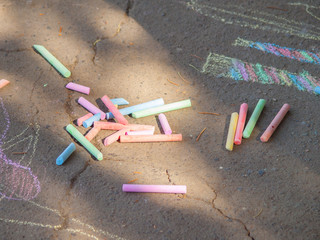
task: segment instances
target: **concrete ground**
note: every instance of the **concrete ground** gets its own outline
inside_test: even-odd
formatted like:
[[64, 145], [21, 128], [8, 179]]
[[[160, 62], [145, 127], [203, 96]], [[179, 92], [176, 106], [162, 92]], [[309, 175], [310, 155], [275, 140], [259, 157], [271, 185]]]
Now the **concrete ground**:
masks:
[[[0, 194], [0, 239], [124, 239], [128, 240], [149, 239], [233, 239], [239, 240], [320, 239], [320, 214], [319, 109], [320, 105], [319, 96], [290, 86], [233, 80], [203, 71], [208, 55], [214, 53], [252, 63], [259, 63], [295, 73], [305, 70], [319, 79], [319, 65], [276, 56], [256, 49], [240, 47], [233, 44], [238, 37], [253, 41], [267, 42], [296, 49], [302, 49], [319, 53], [320, 19], [319, 1], [304, 1], [308, 5], [290, 4], [286, 1], [233, 1], [103, 0], [80, 1], [0, 0], [0, 79], [8, 79], [11, 83], [0, 90]], [[174, 133], [182, 133], [184, 141], [165, 143], [115, 143], [105, 148], [102, 141], [111, 131], [101, 131], [92, 142], [104, 155], [103, 161], [96, 161], [80, 144], [65, 164], [57, 166], [54, 160], [73, 140], [64, 127], [88, 112], [76, 102], [81, 95], [105, 110], [98, 99], [106, 93], [110, 98], [123, 97], [133, 105], [160, 98], [169, 103], [190, 98], [193, 107], [165, 113]], [[250, 116], [259, 98], [267, 99], [266, 106], [250, 138], [245, 140], [231, 152], [224, 149], [231, 112], [238, 111], [241, 103], [248, 102]], [[152, 184], [187, 185], [187, 194], [123, 193], [122, 184], [129, 182], [140, 184]], [[72, 73], [71, 78], [64, 78], [38, 54], [31, 47], [35, 44], [43, 45], [61, 61]], [[290, 111], [268, 143], [260, 142], [259, 137], [284, 103], [292, 105]], [[90, 96], [68, 90], [64, 86], [71, 81], [91, 87]], [[129, 123], [156, 125], [156, 133], [160, 133], [156, 115], [138, 119], [127, 116]], [[198, 114], [198, 112], [213, 112], [221, 115]], [[84, 134], [88, 129], [77, 127]], [[197, 137], [204, 128], [206, 129], [197, 141]]]

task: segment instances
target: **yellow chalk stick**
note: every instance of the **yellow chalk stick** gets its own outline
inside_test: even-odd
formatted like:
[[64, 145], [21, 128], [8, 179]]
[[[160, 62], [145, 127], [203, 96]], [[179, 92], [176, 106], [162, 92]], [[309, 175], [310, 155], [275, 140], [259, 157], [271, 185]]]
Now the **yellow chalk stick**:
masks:
[[233, 150], [234, 140], [236, 130], [238, 119], [238, 114], [239, 113], [236, 112], [232, 113], [229, 126], [228, 134], [226, 144], [226, 149], [230, 151], [232, 151]]

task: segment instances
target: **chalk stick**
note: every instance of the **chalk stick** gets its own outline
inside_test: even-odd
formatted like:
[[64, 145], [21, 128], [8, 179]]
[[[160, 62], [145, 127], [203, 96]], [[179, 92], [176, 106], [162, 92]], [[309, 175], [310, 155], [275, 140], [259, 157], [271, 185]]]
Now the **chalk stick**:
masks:
[[66, 78], [70, 77], [71, 76], [71, 72], [55, 57], [43, 46], [41, 45], [33, 45], [33, 48], [49, 62], [60, 74]]
[[142, 135], [132, 136], [128, 135], [120, 136], [120, 142], [123, 143], [146, 142], [167, 142], [178, 141], [182, 141], [182, 134], [174, 134], [168, 135], [160, 134], [156, 134], [154, 135]]
[[248, 107], [248, 104], [246, 103], [242, 103], [244, 104], [241, 104], [240, 108], [238, 121], [236, 131], [234, 142], [236, 145], [240, 145], [241, 144], [243, 131], [246, 119]]
[[227, 139], [226, 144], [226, 149], [230, 151], [234, 150], [233, 149], [234, 140], [235, 134], [236, 129], [238, 120], [238, 114], [239, 113], [235, 112], [231, 114], [230, 122], [229, 127]]
[[121, 106], [122, 105], [127, 105], [130, 103], [128, 101], [123, 98], [114, 98], [116, 99], [111, 99], [111, 102], [115, 105]]
[[88, 119], [84, 121], [82, 125], [83, 125], [83, 127], [87, 128], [93, 125], [94, 122], [99, 120], [101, 116], [101, 113], [98, 113], [94, 115]]
[[75, 144], [73, 143], [71, 143], [58, 157], [56, 160], [56, 164], [58, 165], [62, 165], [69, 157], [76, 149]]
[[89, 95], [90, 91], [90, 88], [82, 85], [71, 82], [70, 82], [66, 85], [66, 89], [67, 87], [68, 89], [83, 93]]
[[154, 134], [154, 130], [145, 130], [141, 131], [130, 131], [126, 132], [126, 135], [133, 135], [131, 136], [136, 135], [152, 135]]
[[72, 125], [70, 123], [66, 128], [67, 131], [80, 143], [98, 160], [102, 160], [103, 158], [103, 154], [91, 143]]
[[112, 113], [117, 122], [121, 123], [122, 124], [127, 125], [128, 123], [128, 122], [120, 112], [114, 105], [111, 101], [107, 95], [104, 95], [101, 99], [104, 104], [105, 104], [109, 111], [110, 112]]
[[176, 193], [185, 194], [187, 191], [187, 187], [184, 185], [151, 185], [131, 184], [123, 184], [122, 191], [125, 192], [132, 192], [151, 193]]
[[82, 97], [81, 96], [78, 100], [78, 103], [88, 110], [90, 112], [94, 114], [101, 113], [101, 120], [104, 120], [106, 116], [105, 113], [91, 103], [89, 101]]
[[172, 131], [166, 117], [162, 112], [158, 117], [163, 131], [164, 133], [164, 134], [168, 135], [172, 134]]
[[154, 130], [155, 128], [154, 126], [148, 125], [131, 124], [125, 125], [119, 123], [107, 122], [99, 121], [95, 121], [94, 124], [94, 126], [98, 126], [103, 130], [120, 130], [124, 128], [128, 128], [131, 131], [135, 131], [150, 130]]
[[191, 107], [191, 103], [190, 99], [186, 99], [188, 100], [185, 100], [169, 104], [148, 109], [136, 112], [135, 111], [132, 115], [133, 118], [139, 118], [148, 116], [165, 112], [176, 110], [184, 108]]
[[85, 138], [89, 141], [90, 141], [99, 133], [100, 129], [99, 127], [93, 127], [85, 136]]
[[84, 116], [77, 119], [77, 124], [78, 126], [82, 126], [83, 122], [93, 116], [93, 114], [91, 113], [89, 113], [85, 115]]
[[9, 84], [11, 82], [5, 79], [1, 79], [0, 82], [0, 89]]
[[[318, 87], [314, 87], [316, 88], [314, 90], [316, 94], [320, 94], [320, 86], [316, 86]], [[1, 85], [0, 87], [1, 89]]]
[[290, 109], [290, 105], [288, 104], [284, 104], [280, 110], [272, 121], [259, 139], [263, 142], [267, 142], [271, 136], [277, 128], [289, 110]]
[[243, 132], [243, 138], [249, 138], [258, 120], [263, 109], [265, 105], [266, 101], [265, 99], [260, 99], [257, 104], [246, 126]]
[[[134, 112], [136, 112], [147, 109], [152, 108], [158, 106], [164, 105], [164, 100], [161, 98], [154, 100], [140, 104], [132, 106], [125, 108], [119, 110], [122, 115], [128, 115]], [[106, 118], [108, 119], [110, 119], [114, 118], [113, 114], [111, 113], [106, 113]]]
[[118, 140], [120, 136], [125, 135], [128, 130], [129, 129], [123, 128], [125, 129], [122, 129], [112, 134], [105, 138], [103, 143], [104, 143], [105, 146], [107, 146]]

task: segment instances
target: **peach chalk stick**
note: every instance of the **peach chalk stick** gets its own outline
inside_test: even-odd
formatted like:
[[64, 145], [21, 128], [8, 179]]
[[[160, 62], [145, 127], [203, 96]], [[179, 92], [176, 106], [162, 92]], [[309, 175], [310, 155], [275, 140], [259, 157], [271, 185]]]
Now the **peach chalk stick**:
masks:
[[172, 134], [172, 131], [166, 117], [162, 112], [158, 117], [163, 130], [164, 134], [168, 135]]
[[9, 84], [11, 82], [5, 79], [1, 79], [3, 80], [0, 80], [0, 89]]
[[90, 88], [82, 85], [71, 82], [70, 82], [66, 85], [66, 89], [67, 87], [68, 89], [83, 93], [89, 95], [90, 91]]
[[244, 104], [241, 104], [240, 108], [238, 121], [236, 131], [234, 142], [236, 145], [240, 145], [241, 144], [243, 131], [246, 119], [248, 107], [248, 104], [246, 103], [242, 103]]
[[87, 100], [85, 98], [81, 97], [78, 99], [78, 103], [88, 110], [89, 111], [94, 114], [101, 113], [101, 120], [104, 120], [106, 115], [105, 114], [105, 113], [98, 108]]
[[143, 130], [141, 131], [130, 131], [126, 132], [126, 135], [152, 135], [154, 134], [154, 130]]
[[259, 139], [263, 142], [267, 142], [271, 136], [277, 128], [289, 110], [290, 109], [290, 105], [288, 104], [284, 104], [280, 110], [272, 121]]
[[157, 142], [178, 141], [182, 141], [182, 134], [173, 134], [169, 135], [158, 134], [154, 135], [135, 135], [137, 136], [126, 135], [120, 136], [120, 141], [121, 143], [130, 142]]
[[107, 95], [104, 95], [101, 99], [104, 104], [105, 104], [108, 109], [113, 115], [116, 120], [120, 123], [126, 125], [128, 124], [128, 122], [120, 112], [114, 105]]
[[99, 133], [100, 129], [99, 127], [93, 127], [85, 136], [85, 138], [89, 141], [90, 141]]
[[120, 129], [126, 128], [130, 130], [131, 131], [135, 131], [150, 130], [154, 130], [155, 128], [154, 126], [148, 125], [131, 124], [125, 125], [118, 123], [111, 122], [95, 121], [94, 124], [94, 126], [98, 126], [102, 129], [100, 130], [122, 130]]
[[104, 139], [104, 145], [107, 146], [118, 140], [120, 136], [125, 135], [128, 130], [129, 129], [123, 128], [125, 129], [122, 129], [110, 135]]
[[234, 150], [233, 149], [235, 133], [237, 125], [238, 119], [238, 114], [239, 113], [235, 112], [231, 114], [230, 122], [229, 126], [227, 139], [226, 144], [226, 149], [230, 151]]
[[185, 194], [187, 191], [187, 187], [184, 185], [150, 185], [130, 184], [123, 184], [122, 191], [125, 192], [132, 192], [151, 193], [178, 193]]
[[93, 114], [91, 113], [89, 113], [85, 115], [84, 116], [77, 119], [77, 124], [78, 126], [82, 126], [83, 122], [93, 116]]

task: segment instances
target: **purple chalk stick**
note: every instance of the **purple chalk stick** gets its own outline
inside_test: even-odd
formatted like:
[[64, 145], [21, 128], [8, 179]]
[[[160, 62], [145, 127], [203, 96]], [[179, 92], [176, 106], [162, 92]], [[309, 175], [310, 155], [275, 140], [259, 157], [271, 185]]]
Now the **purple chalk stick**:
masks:
[[70, 82], [66, 85], [66, 89], [67, 87], [68, 89], [76, 91], [89, 95], [90, 91], [90, 88], [82, 85], [71, 82]]
[[168, 135], [172, 134], [172, 131], [166, 117], [162, 112], [158, 117], [163, 130], [164, 134]]
[[105, 113], [91, 103], [84, 98], [82, 97], [81, 96], [78, 100], [78, 103], [88, 110], [89, 111], [94, 114], [101, 113], [101, 120], [104, 120], [105, 118]]
[[130, 184], [123, 184], [122, 190], [124, 191], [122, 192], [136, 192], [155, 193], [180, 193], [185, 194], [187, 191], [187, 187], [184, 185], [148, 185]]

